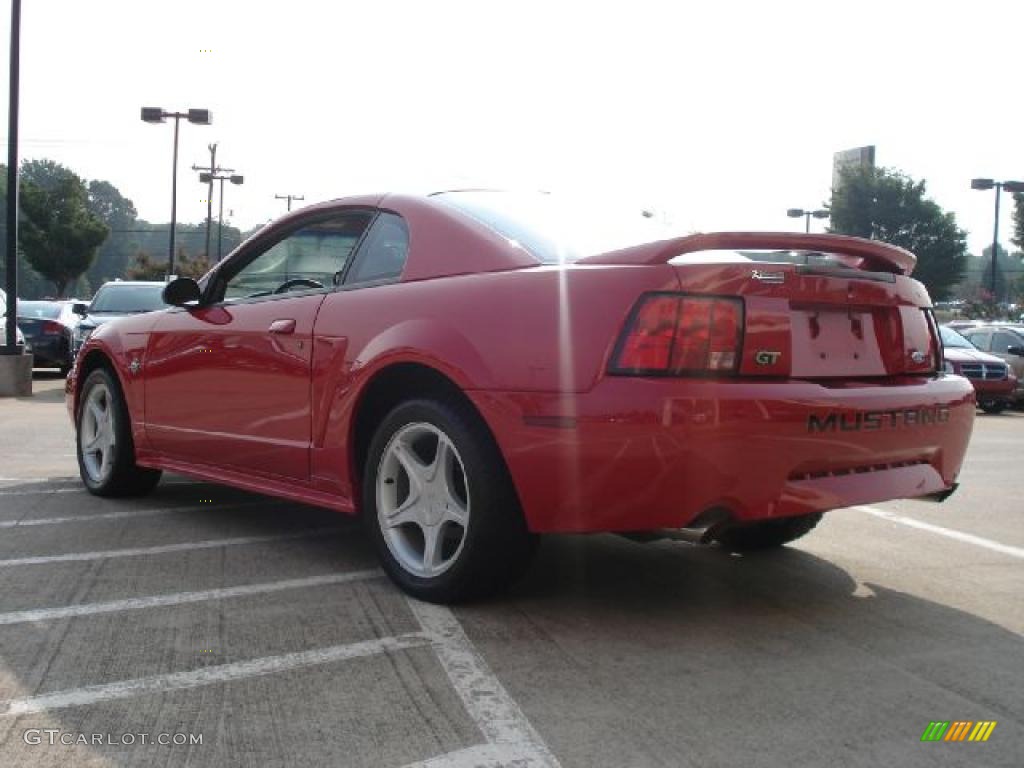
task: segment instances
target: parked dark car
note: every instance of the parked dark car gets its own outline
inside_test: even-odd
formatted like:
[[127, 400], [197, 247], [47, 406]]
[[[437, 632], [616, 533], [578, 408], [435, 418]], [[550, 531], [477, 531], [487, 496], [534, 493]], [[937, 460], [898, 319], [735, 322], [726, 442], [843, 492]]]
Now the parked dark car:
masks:
[[1011, 369], [1018, 379], [1018, 384], [1014, 394], [1014, 404], [1018, 407], [1024, 406], [1024, 325], [1009, 323], [994, 323], [959, 331], [978, 348], [1003, 360]]
[[106, 283], [98, 290], [89, 304], [78, 302], [73, 305], [73, 310], [82, 320], [76, 325], [73, 337], [73, 357], [97, 327], [117, 318], [168, 308], [161, 297], [165, 282], [131, 281], [115, 281]]
[[73, 312], [71, 302], [63, 301], [19, 301], [17, 307], [17, 322], [31, 345], [34, 359], [33, 363], [34, 367], [57, 367], [65, 374], [70, 368], [73, 359], [72, 348], [72, 340], [73, 330], [79, 319]]
[[944, 352], [944, 367], [947, 372], [961, 375], [969, 379], [976, 390], [976, 401], [979, 407], [987, 413], [999, 413], [1012, 405], [1018, 388], [1018, 379], [1002, 359], [979, 349], [967, 338], [951, 328], [945, 326], [940, 329]]

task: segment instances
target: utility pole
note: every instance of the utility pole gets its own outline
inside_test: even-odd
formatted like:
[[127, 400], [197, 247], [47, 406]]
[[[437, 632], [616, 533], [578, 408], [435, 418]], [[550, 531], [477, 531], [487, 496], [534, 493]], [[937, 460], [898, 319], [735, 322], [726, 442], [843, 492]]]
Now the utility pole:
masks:
[[290, 212], [291, 210], [293, 200], [303, 201], [305, 196], [288, 194], [289, 195], [281, 195], [275, 194], [275, 199], [287, 200], [287, 211]]
[[212, 224], [212, 208], [213, 186], [212, 175], [220, 170], [231, 170], [229, 169], [217, 169], [215, 159], [218, 144], [216, 142], [207, 146], [210, 152], [210, 164], [208, 168], [194, 165], [192, 165], [192, 171], [205, 171], [211, 173], [211, 179], [208, 185], [208, 212], [206, 224], [205, 249], [205, 255], [208, 261], [210, 256], [210, 247]]
[[[200, 173], [200, 182], [212, 184], [214, 180], [220, 181], [219, 219], [218, 220], [218, 239], [217, 262], [219, 263], [222, 257], [223, 206], [223, 199], [224, 181], [229, 181], [233, 184], [240, 185], [244, 183], [244, 177], [233, 173], [234, 169], [227, 169], [217, 168], [215, 172], [208, 173], [204, 171]], [[230, 174], [228, 176], [218, 171], [226, 171]]]

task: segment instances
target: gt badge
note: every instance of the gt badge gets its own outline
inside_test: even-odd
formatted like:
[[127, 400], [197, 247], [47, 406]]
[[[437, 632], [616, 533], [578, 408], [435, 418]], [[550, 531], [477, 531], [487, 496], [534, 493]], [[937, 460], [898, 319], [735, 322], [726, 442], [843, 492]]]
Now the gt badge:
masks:
[[133, 375], [137, 374], [141, 367], [141, 361], [137, 358], [133, 358], [129, 365], [129, 370]]
[[782, 353], [778, 351], [762, 350], [757, 350], [754, 355], [754, 361], [757, 365], [764, 366], [774, 365], [779, 359]]

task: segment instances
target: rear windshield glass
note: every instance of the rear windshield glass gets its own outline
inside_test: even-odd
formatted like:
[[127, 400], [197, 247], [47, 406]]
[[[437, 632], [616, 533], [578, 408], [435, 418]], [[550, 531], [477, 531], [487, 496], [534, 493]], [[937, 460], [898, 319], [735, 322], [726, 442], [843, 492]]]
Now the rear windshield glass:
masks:
[[90, 312], [131, 313], [146, 312], [162, 309], [167, 306], [162, 299], [163, 284], [145, 285], [135, 285], [128, 283], [106, 285], [97, 292], [90, 306]]
[[603, 201], [590, 201], [543, 193], [527, 193], [474, 190], [445, 192], [434, 195], [434, 199], [450, 205], [523, 247], [542, 263], [555, 264], [575, 261], [584, 257], [685, 234], [672, 230], [640, 207], [619, 206]]
[[61, 311], [61, 305], [48, 302], [18, 301], [17, 312], [18, 316], [24, 318], [59, 318]]

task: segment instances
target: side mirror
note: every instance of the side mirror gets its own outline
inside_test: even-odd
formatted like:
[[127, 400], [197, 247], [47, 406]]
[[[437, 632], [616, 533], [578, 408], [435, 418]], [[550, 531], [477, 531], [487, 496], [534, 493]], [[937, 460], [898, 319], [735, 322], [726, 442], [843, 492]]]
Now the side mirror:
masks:
[[88, 305], [82, 302], [76, 302], [72, 304], [71, 309], [72, 313], [76, 315], [81, 317], [85, 317], [88, 313]]
[[1020, 356], [1024, 357], [1024, 346], [1009, 346], [1007, 349], [1007, 353], [1011, 355]]
[[198, 304], [201, 298], [201, 292], [197, 282], [193, 279], [188, 277], [178, 277], [167, 284], [162, 293], [162, 298], [165, 303], [172, 306], [183, 307], [194, 306]]

